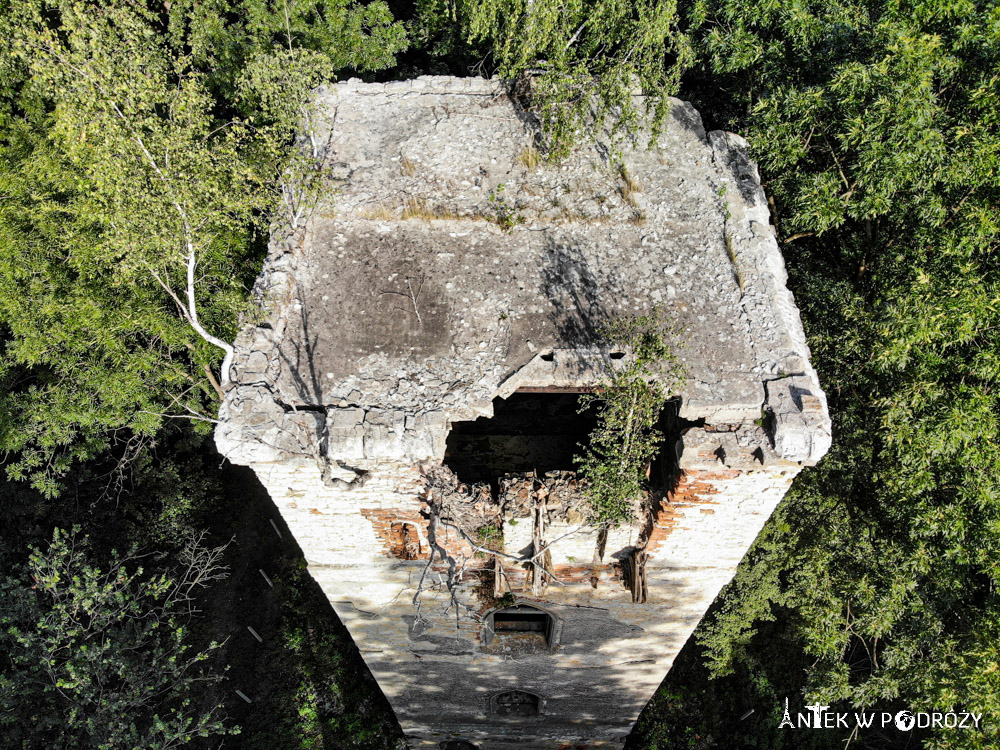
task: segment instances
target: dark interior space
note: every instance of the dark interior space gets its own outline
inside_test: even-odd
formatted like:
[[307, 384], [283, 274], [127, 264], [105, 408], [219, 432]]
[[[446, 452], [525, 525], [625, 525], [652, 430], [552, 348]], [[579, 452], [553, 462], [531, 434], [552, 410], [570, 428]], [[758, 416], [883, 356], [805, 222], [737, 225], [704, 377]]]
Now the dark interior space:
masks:
[[457, 739], [450, 740], [446, 740], [439, 743], [440, 750], [479, 750], [479, 746], [465, 740]]
[[487, 617], [483, 633], [485, 650], [495, 653], [538, 653], [548, 650], [551, 645], [553, 622], [550, 614], [529, 606], [513, 606], [495, 612]]
[[448, 435], [445, 462], [465, 483], [481, 482], [494, 483], [497, 478], [506, 473], [546, 472], [556, 470], [571, 470], [575, 468], [573, 460], [597, 423], [593, 407], [580, 412], [583, 395], [578, 393], [555, 393], [515, 392], [508, 399], [494, 399], [494, 417], [455, 423]]
[[546, 633], [548, 624], [548, 616], [542, 612], [534, 611], [522, 612], [509, 610], [494, 614], [494, 632], [499, 633], [516, 633], [525, 632]]
[[684, 430], [694, 426], [704, 426], [704, 420], [693, 422], [679, 417], [680, 399], [674, 398], [667, 401], [662, 409], [657, 427], [663, 435], [664, 439], [650, 465], [649, 480], [649, 486], [651, 490], [667, 491], [674, 486], [677, 478], [679, 469], [676, 450], [676, 442]]

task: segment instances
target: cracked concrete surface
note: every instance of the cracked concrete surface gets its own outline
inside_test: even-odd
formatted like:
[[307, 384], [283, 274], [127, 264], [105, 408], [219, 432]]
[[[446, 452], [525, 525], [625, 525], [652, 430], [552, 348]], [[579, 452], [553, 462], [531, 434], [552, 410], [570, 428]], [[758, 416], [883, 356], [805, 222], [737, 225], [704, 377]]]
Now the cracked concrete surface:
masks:
[[[673, 343], [687, 373], [680, 416], [712, 423], [742, 423], [775, 412], [772, 446], [783, 460], [815, 462], [829, 446], [830, 422], [771, 226], [765, 196], [741, 138], [724, 132], [705, 133], [698, 114], [685, 102], [674, 101], [668, 125], [657, 143], [626, 143], [618, 160], [605, 142], [583, 145], [557, 166], [528, 159], [538, 135], [528, 115], [518, 110], [498, 84], [486, 80], [427, 77], [393, 84], [341, 83], [318, 92], [318, 127], [333, 185], [298, 236], [276, 238], [257, 292], [269, 314], [264, 325], [246, 328], [238, 338], [233, 388], [224, 403], [218, 446], [234, 460], [272, 460], [322, 439], [329, 454], [351, 462], [382, 458], [441, 459], [448, 423], [490, 414], [492, 399], [517, 387], [596, 383], [603, 373], [598, 328], [603, 321], [660, 308], [676, 331]], [[790, 387], [814, 397], [803, 411], [801, 399], [784, 397]], [[504, 215], [520, 221], [504, 232]]]

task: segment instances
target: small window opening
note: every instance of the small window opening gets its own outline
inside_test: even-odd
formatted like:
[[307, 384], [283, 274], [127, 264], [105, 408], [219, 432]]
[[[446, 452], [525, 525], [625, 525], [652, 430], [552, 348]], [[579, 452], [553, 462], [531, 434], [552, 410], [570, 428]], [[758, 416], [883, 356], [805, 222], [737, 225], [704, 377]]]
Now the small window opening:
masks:
[[487, 652], [511, 655], [548, 651], [554, 644], [554, 621], [551, 615], [534, 607], [520, 605], [496, 611], [487, 617], [484, 629], [484, 645]]
[[539, 697], [531, 693], [520, 691], [506, 691], [493, 696], [491, 700], [491, 713], [500, 717], [530, 717], [539, 715]]
[[610, 359], [615, 360], [621, 360], [626, 356], [624, 352], [617, 351], [609, 353]]
[[549, 615], [536, 611], [525, 612], [510, 610], [494, 614], [494, 632], [498, 634], [519, 633], [545, 633], [548, 626]]
[[405, 560], [415, 560], [421, 557], [422, 550], [418, 531], [413, 524], [402, 522], [395, 522], [390, 525], [390, 531], [391, 553], [397, 558]]

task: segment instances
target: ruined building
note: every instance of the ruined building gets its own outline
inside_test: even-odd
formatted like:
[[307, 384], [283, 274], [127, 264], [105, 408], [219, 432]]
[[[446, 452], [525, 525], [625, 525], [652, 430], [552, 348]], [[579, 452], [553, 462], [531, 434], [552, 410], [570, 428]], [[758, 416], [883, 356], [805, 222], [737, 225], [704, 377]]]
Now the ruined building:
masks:
[[[704, 130], [697, 112], [677, 101], [657, 142], [585, 143], [559, 165], [539, 159], [533, 120], [489, 80], [433, 77], [388, 84], [341, 83], [323, 90], [308, 142], [324, 155], [329, 185], [295, 230], [276, 231], [257, 289], [263, 312], [238, 337], [234, 381], [222, 407], [216, 442], [230, 460], [254, 468], [304, 551], [311, 574], [325, 591], [392, 705], [413, 748], [618, 748], [677, 654], [801, 468], [816, 462], [830, 446], [830, 423], [755, 170], [737, 136]], [[595, 418], [579, 401], [634, 353], [609, 347], [601, 326], [656, 309], [669, 324], [670, 344], [683, 369], [662, 414], [667, 441], [649, 468], [649, 488], [636, 523], [601, 531], [588, 524], [584, 488], [572, 469]]]

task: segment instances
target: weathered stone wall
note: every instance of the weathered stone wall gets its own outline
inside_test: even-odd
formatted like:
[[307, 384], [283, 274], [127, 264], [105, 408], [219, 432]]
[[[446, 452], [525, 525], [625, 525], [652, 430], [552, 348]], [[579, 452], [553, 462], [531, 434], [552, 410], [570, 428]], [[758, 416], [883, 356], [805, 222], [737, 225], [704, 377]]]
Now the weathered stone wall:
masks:
[[[244, 328], [237, 340], [233, 382], [221, 408], [216, 443], [231, 460], [254, 467], [306, 555], [310, 571], [344, 621], [396, 712], [412, 747], [436, 748], [443, 739], [463, 738], [486, 750], [617, 746], [800, 469], [819, 460], [830, 446], [830, 422], [772, 228], [759, 176], [739, 136], [705, 130], [691, 105], [676, 101], [657, 144], [641, 133], [616, 153], [605, 142], [583, 145], [558, 166], [537, 161], [535, 124], [495, 82], [430, 77], [385, 85], [351, 81], [318, 91], [316, 125], [333, 188], [298, 232], [277, 230], [257, 288], [264, 321]], [[631, 352], [612, 352], [598, 333], [601, 323], [655, 308], [672, 323], [671, 345], [686, 375], [675, 397], [677, 444], [666, 491], [639, 522], [600, 534], [588, 525], [567, 483], [559, 500], [540, 495], [549, 478], [503, 479], [500, 507], [468, 495], [470, 512], [487, 514], [501, 534], [502, 567], [476, 550], [475, 540], [438, 521], [435, 479], [453, 423], [493, 415], [493, 400], [526, 390], [593, 388]], [[484, 631], [503, 591], [550, 614], [556, 641], [540, 653], [484, 643]], [[492, 696], [512, 689], [537, 695], [540, 715], [505, 719], [489, 709]], [[522, 561], [542, 544], [551, 581]]]
[[[234, 390], [226, 397], [217, 438], [222, 451], [245, 460], [280, 460], [316, 444], [343, 462], [406, 456], [413, 462], [442, 456], [448, 423], [491, 414], [491, 400], [522, 387], [596, 384], [607, 362], [596, 332], [602, 322], [659, 307], [676, 328], [672, 343], [686, 373], [681, 417], [718, 423], [754, 420], [765, 410], [784, 411], [788, 389], [802, 388], [818, 402], [817, 418], [773, 421], [780, 454], [789, 460], [816, 461], [830, 445], [829, 421], [775, 239], [759, 178], [741, 137], [721, 132], [706, 133], [691, 105], [676, 100], [657, 144], [640, 132], [634, 143], [620, 143], [620, 163], [611, 160], [609, 143], [580, 148], [558, 166], [525, 159], [538, 137], [529, 113], [518, 110], [497, 82], [430, 77], [385, 85], [348, 81], [318, 92], [317, 140], [325, 145], [332, 189], [297, 235], [277, 233], [257, 290], [269, 314], [268, 324], [249, 328], [239, 338]], [[524, 223], [502, 231], [497, 213], [517, 215]]]
[[[350, 631], [399, 718], [411, 747], [435, 747], [446, 737], [463, 737], [484, 749], [554, 747], [567, 742], [595, 748], [618, 746], [718, 591], [729, 581], [742, 555], [785, 492], [799, 466], [775, 460], [751, 469], [729, 467], [711, 449], [723, 434], [692, 430], [687, 439], [702, 446], [682, 453], [682, 468], [675, 488], [658, 504], [651, 529], [629, 526], [610, 532], [603, 561], [594, 564], [597, 531], [583, 523], [548, 523], [544, 536], [551, 541], [552, 569], [563, 585], [549, 584], [538, 597], [530, 593], [524, 566], [505, 563], [507, 581], [521, 602], [536, 605], [558, 618], [561, 634], [553, 651], [539, 654], [496, 654], [483, 649], [483, 617], [493, 608], [488, 584], [477, 579], [476, 572], [493, 566], [450, 529], [438, 528], [438, 541], [457, 564], [468, 568], [467, 578], [455, 594], [461, 608], [456, 612], [447, 589], [440, 585], [422, 592], [419, 615], [412, 600], [424, 575], [426, 586], [448, 576], [448, 564], [440, 560], [427, 571], [429, 522], [420, 468], [393, 462], [367, 463], [368, 481], [351, 489], [325, 484], [316, 463], [305, 461], [253, 465], [306, 555], [311, 572]], [[542, 714], [535, 718], [502, 719], [489, 714], [489, 697], [508, 689], [526, 690], [542, 698]], [[648, 600], [637, 604], [622, 579], [622, 562], [639, 541], [646, 541]], [[503, 527], [503, 549], [516, 556], [532, 545], [532, 519], [507, 515]], [[392, 523], [408, 522], [418, 532], [420, 556], [407, 561], [393, 555]]]

